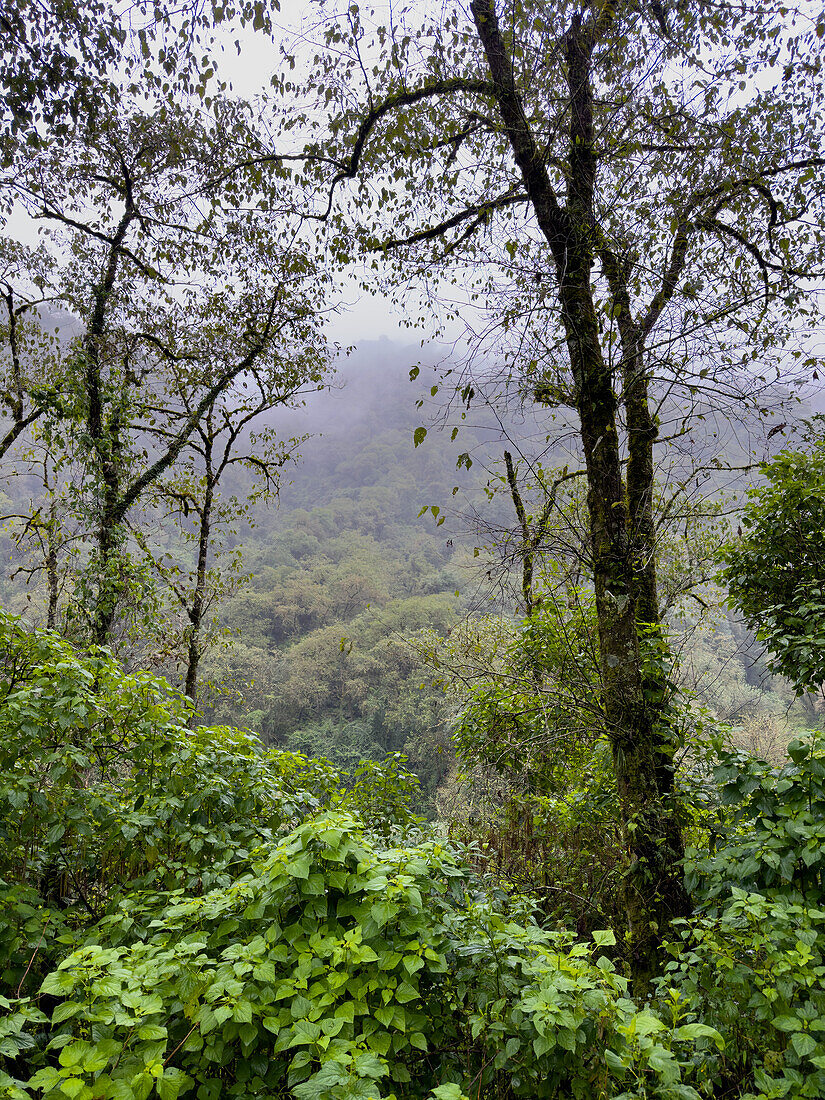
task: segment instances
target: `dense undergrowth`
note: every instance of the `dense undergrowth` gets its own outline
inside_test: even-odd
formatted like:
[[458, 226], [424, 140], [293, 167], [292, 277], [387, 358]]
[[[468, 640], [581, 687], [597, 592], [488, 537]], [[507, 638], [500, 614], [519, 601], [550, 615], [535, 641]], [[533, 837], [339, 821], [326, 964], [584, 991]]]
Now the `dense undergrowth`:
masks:
[[3, 1019], [0, 1023], [0, 1095], [10, 1098], [287, 1097], [301, 1100], [391, 1097], [585, 1097], [589, 1098], [814, 1097], [825, 1095], [825, 750], [816, 740], [791, 744], [789, 763], [779, 772], [741, 753], [723, 752], [704, 782], [708, 809], [685, 868], [697, 915], [673, 929], [665, 972], [649, 1002], [639, 1005], [628, 994], [621, 927], [580, 930], [556, 908], [552, 918], [500, 878], [479, 872], [477, 855], [412, 815], [415, 782], [397, 757], [344, 774], [325, 761], [265, 748], [253, 735], [225, 728], [190, 728], [190, 711], [159, 679], [125, 674], [104, 650], [81, 656], [57, 636], [0, 619], [3, 683], [0, 705], [0, 953]]

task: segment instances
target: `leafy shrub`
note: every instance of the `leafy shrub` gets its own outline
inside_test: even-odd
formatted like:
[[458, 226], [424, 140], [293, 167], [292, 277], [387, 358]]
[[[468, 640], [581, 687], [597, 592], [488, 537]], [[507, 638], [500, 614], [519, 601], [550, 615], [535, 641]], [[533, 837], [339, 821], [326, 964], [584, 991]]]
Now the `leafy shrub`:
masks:
[[825, 740], [821, 734], [813, 733], [788, 745], [789, 763], [778, 769], [741, 751], [722, 751], [714, 775], [720, 806], [716, 852], [709, 856], [700, 851], [689, 852], [686, 867], [688, 887], [706, 901], [726, 895], [734, 885], [756, 892], [803, 898], [815, 906], [825, 905]]
[[699, 917], [683, 927], [683, 939], [669, 946], [676, 959], [668, 968], [666, 983], [677, 986], [684, 1001], [703, 1020], [713, 1023], [725, 1039], [724, 1053], [717, 1055], [714, 1071], [718, 1093], [772, 1100], [778, 1097], [814, 1098], [825, 1095], [825, 911], [782, 897], [769, 897], [734, 887], [730, 899], [716, 915]]
[[620, 817], [611, 756], [599, 709], [600, 686], [595, 635], [595, 611], [591, 592], [570, 588], [563, 602], [551, 586], [540, 596], [531, 614], [506, 632], [494, 658], [464, 691], [455, 733], [459, 762], [468, 772], [466, 821], [454, 826], [453, 833], [479, 842], [482, 863], [518, 888], [538, 895], [547, 917], [575, 927], [580, 935], [609, 924], [621, 935], [624, 917], [621, 899], [622, 850]]
[[261, 748], [250, 735], [225, 729], [190, 731], [185, 725], [189, 713], [164, 682], [143, 674], [126, 675], [104, 650], [80, 657], [67, 643], [47, 632], [28, 633], [17, 620], [0, 617], [0, 647], [4, 652], [6, 683], [0, 699], [0, 873], [5, 889], [0, 927], [0, 958], [6, 981], [18, 981], [31, 949], [30, 909], [40, 906], [41, 928], [64, 925], [71, 914], [79, 924], [99, 921], [113, 897], [127, 890], [163, 891], [180, 886], [199, 891], [225, 881], [249, 864], [250, 851], [301, 817], [316, 798], [305, 787], [291, 792], [265, 761]]
[[[0, 1095], [12, 1100], [132, 1100], [253, 1096], [317, 1100], [509, 1097], [687, 1100], [720, 1095], [810, 1098], [825, 1094], [825, 912], [823, 893], [825, 746], [816, 739], [791, 743], [789, 763], [779, 771], [742, 754], [723, 752], [712, 787], [701, 768], [694, 781], [704, 789], [701, 831], [715, 837], [716, 851], [692, 851], [685, 868], [701, 912], [682, 926], [656, 1003], [641, 1007], [628, 998], [614, 932], [594, 930], [588, 944], [537, 924], [529, 907], [471, 871], [469, 853], [427, 836], [410, 810], [417, 784], [398, 755], [342, 775], [327, 761], [267, 749], [251, 734], [223, 728], [189, 730], [187, 706], [158, 679], [124, 673], [103, 650], [80, 656], [53, 634], [26, 632], [18, 621], [0, 617], [6, 685], [0, 689], [0, 925], [4, 994], [0, 999]], [[569, 855], [578, 829], [583, 859], [600, 848], [581, 831], [589, 816], [611, 815], [597, 749], [576, 758], [573, 790], [524, 791], [513, 804], [531, 814], [530, 829], [555, 833], [557, 867], [581, 878]]]
[[43, 981], [42, 993], [56, 999], [47, 1043], [28, 1054], [29, 1079], [7, 1084], [10, 1096], [82, 1100], [189, 1096], [295, 1096], [299, 1100], [428, 1096], [456, 1100], [462, 1095], [506, 1094], [543, 1097], [616, 1095], [687, 1100], [700, 1095], [683, 1077], [700, 1079], [707, 1048], [720, 1041], [714, 1030], [674, 1013], [668, 1022], [626, 998], [626, 982], [598, 950], [613, 943], [612, 932], [599, 933], [595, 950], [540, 928], [522, 912], [508, 914], [502, 897], [487, 897], [453, 851], [432, 840], [411, 848], [381, 848], [352, 817], [332, 813], [297, 827], [237, 881], [192, 899], [179, 890], [156, 919], [148, 941], [114, 948], [99, 942], [80, 947]]
[[2, 979], [15, 989], [25, 974], [29, 986], [64, 954], [72, 938], [114, 910], [122, 938], [142, 937], [165, 892], [182, 889], [194, 895], [231, 882], [250, 868], [261, 848], [311, 814], [334, 802], [353, 808], [385, 831], [413, 820], [407, 801], [415, 783], [398, 759], [365, 767], [352, 777], [344, 777], [326, 760], [311, 761], [299, 754], [266, 750], [254, 735], [224, 727], [188, 729], [190, 710], [165, 682], [142, 673], [127, 675], [104, 649], [83, 656], [51, 632], [28, 632], [20, 621], [0, 613], [0, 646], [6, 682], [0, 690], [0, 968]]
[[822, 432], [825, 419], [820, 414], [808, 423], [807, 450], [784, 450], [760, 465], [761, 483], [750, 489], [737, 538], [724, 546], [721, 554], [725, 567], [722, 572], [732, 600], [768, 651], [770, 668], [791, 680], [800, 696], [805, 690], [817, 690], [825, 680], [825, 589], [822, 582], [823, 531], [825, 527], [825, 440]]
[[678, 987], [700, 1019], [713, 1023], [725, 1038], [725, 1050], [716, 1068], [719, 1090], [769, 1100], [776, 1097], [817, 1097], [825, 1095], [825, 887], [825, 747], [821, 735], [813, 734], [806, 740], [794, 740], [787, 749], [791, 761], [777, 769], [742, 752], [723, 752], [715, 776], [720, 802], [716, 852], [710, 855], [693, 850], [686, 861], [687, 879], [702, 908], [697, 918], [682, 925], [681, 938], [669, 946], [674, 958], [665, 981]]

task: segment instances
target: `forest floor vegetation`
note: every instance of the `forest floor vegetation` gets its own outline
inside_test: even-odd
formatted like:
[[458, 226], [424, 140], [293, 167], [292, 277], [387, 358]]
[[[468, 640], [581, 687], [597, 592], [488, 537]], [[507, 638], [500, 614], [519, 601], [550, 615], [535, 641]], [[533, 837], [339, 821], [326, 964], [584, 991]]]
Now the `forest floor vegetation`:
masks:
[[722, 748], [706, 783], [706, 809], [684, 867], [697, 914], [672, 928], [665, 971], [645, 1004], [629, 996], [621, 926], [578, 929], [499, 876], [478, 871], [478, 854], [423, 822], [411, 810], [417, 784], [397, 756], [346, 775], [327, 762], [265, 747], [254, 735], [223, 727], [189, 730], [187, 702], [147, 674], [126, 675], [104, 649], [82, 655], [56, 635], [2, 616], [3, 692], [0, 704], [0, 964], [2, 971], [0, 1093], [10, 1100], [177, 1097], [413, 1098], [558, 1097], [689, 1100], [705, 1097], [816, 1097], [825, 1094], [825, 824], [825, 746], [814, 737], [790, 745], [790, 761], [780, 769]]

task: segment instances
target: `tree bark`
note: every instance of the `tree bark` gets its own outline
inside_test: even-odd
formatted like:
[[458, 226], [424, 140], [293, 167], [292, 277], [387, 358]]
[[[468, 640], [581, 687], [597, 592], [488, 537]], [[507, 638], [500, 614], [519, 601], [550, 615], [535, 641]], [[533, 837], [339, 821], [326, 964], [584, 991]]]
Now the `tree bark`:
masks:
[[537, 540], [530, 530], [526, 513], [518, 486], [512, 456], [509, 452], [505, 450], [504, 455], [507, 479], [520, 527], [521, 537], [520, 555], [522, 563], [522, 589], [524, 612], [528, 618], [532, 615], [534, 608], [533, 581], [535, 552], [537, 545]]
[[626, 363], [625, 406], [628, 424], [630, 461], [625, 485], [617, 427], [617, 402], [612, 369], [602, 353], [592, 278], [596, 232], [593, 201], [597, 167], [593, 129], [593, 93], [590, 63], [594, 42], [612, 16], [609, 5], [587, 22], [575, 16], [564, 42], [569, 103], [569, 139], [566, 204], [562, 207], [553, 189], [515, 85], [512, 60], [499, 27], [493, 0], [473, 0], [471, 7], [495, 89], [502, 122], [541, 229], [555, 261], [560, 309], [575, 390], [586, 467], [605, 722], [611, 745], [626, 847], [624, 901], [630, 937], [630, 964], [635, 993], [644, 997], [661, 966], [660, 947], [669, 920], [691, 911], [678, 862], [683, 847], [672, 798], [672, 747], [669, 735], [663, 739], [660, 706], [646, 688], [639, 624], [647, 624], [661, 635], [656, 597], [652, 507], [654, 423], [650, 418], [642, 356]]
[[57, 503], [53, 500], [50, 507], [47, 534], [47, 545], [46, 568], [48, 598], [47, 621], [47, 629], [57, 629], [58, 613], [59, 591], [58, 555], [57, 534], [58, 527], [57, 508]]
[[110, 637], [120, 593], [116, 573], [116, 551], [122, 536], [119, 530], [118, 506], [121, 495], [119, 420], [117, 414], [107, 415], [102, 363], [108, 312], [122, 255], [122, 250], [129, 227], [137, 216], [128, 187], [126, 208], [109, 243], [107, 262], [100, 281], [94, 288], [92, 311], [83, 343], [84, 389], [86, 429], [101, 486], [98, 507], [96, 538], [97, 552], [95, 591], [91, 613], [91, 640], [98, 645], [105, 645]]
[[188, 611], [190, 622], [190, 632], [187, 655], [187, 669], [185, 693], [195, 706], [197, 701], [197, 679], [202, 650], [200, 642], [202, 624], [206, 601], [207, 569], [215, 486], [217, 479], [212, 463], [212, 438], [204, 435], [205, 487], [203, 502], [199, 510], [199, 535], [195, 585], [192, 604]]

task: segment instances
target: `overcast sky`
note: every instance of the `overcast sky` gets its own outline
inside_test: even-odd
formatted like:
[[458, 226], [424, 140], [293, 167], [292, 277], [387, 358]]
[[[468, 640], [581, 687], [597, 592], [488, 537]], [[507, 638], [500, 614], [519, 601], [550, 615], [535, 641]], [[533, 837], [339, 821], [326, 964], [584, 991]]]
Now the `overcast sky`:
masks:
[[[341, 313], [329, 320], [329, 335], [346, 347], [363, 340], [372, 340], [386, 337], [408, 345], [428, 335], [422, 331], [417, 337], [403, 323], [403, 312], [394, 307], [382, 296], [365, 294], [354, 279], [340, 282]], [[280, 66], [277, 46], [265, 35], [245, 28], [239, 36], [236, 32], [224, 32], [218, 35], [217, 42], [224, 47], [219, 70], [230, 83], [234, 95], [250, 100], [269, 88], [271, 75]], [[283, 32], [285, 41], [292, 42], [295, 35], [308, 31], [312, 23], [314, 5], [303, 0], [282, 0], [276, 22]], [[448, 331], [452, 337], [460, 334], [456, 327]], [[296, 51], [298, 60], [297, 67], [300, 71], [300, 52]], [[241, 45], [240, 55], [235, 45], [236, 39]], [[374, 9], [379, 12], [382, 6], [379, 2]]]

